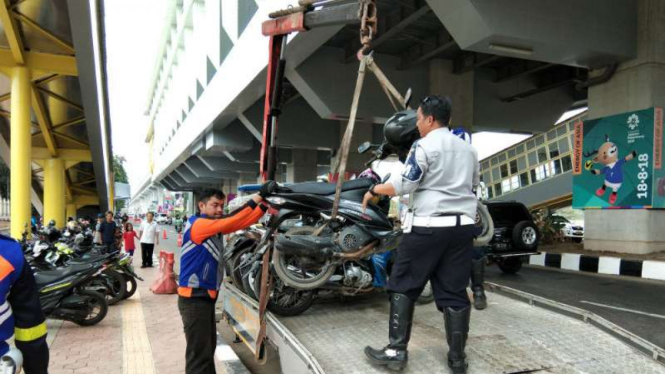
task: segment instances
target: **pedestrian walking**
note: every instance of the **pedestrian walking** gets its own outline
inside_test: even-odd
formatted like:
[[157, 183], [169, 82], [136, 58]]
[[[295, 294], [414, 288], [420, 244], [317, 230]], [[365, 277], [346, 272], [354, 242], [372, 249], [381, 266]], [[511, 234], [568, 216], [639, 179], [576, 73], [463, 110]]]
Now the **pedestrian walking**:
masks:
[[104, 217], [102, 213], [97, 214], [97, 221], [95, 226], [93, 242], [95, 244], [101, 245], [102, 243], [102, 239], [100, 231], [101, 225], [104, 221]]
[[158, 230], [157, 224], [154, 220], [154, 213], [148, 212], [146, 215], [146, 220], [142, 222], [139, 232], [142, 254], [142, 264], [141, 268], [149, 267], [153, 267], [153, 253], [155, 245], [159, 244]]
[[112, 211], [107, 211], [105, 215], [105, 220], [100, 225], [99, 231], [101, 236], [102, 241], [102, 245], [106, 247], [105, 249], [105, 253], [109, 253], [113, 252], [117, 250], [116, 245], [116, 231], [117, 225], [114, 219], [114, 215]]
[[126, 253], [133, 257], [135, 249], [135, 239], [139, 239], [138, 234], [134, 231], [132, 223], [126, 222], [124, 228], [123, 237], [124, 245], [124, 249]]
[[386, 123], [386, 134], [394, 130], [402, 135], [415, 122], [421, 138], [413, 143], [402, 173], [394, 176], [386, 183], [372, 186], [363, 198], [363, 207], [376, 195], [392, 196], [410, 194], [411, 202], [402, 222], [404, 235], [399, 245], [396, 258], [387, 287], [390, 296], [389, 343], [384, 349], [365, 348], [365, 353], [372, 362], [396, 370], [401, 370], [406, 366], [408, 359], [407, 347], [409, 343], [415, 302], [428, 281], [431, 282], [437, 307], [444, 315], [446, 338], [449, 348], [447, 360], [449, 368], [456, 374], [466, 373], [467, 368], [465, 346], [468, 334], [471, 306], [466, 290], [471, 272], [471, 260], [473, 253], [474, 221], [477, 208], [477, 199], [472, 191], [479, 181], [479, 169], [477, 152], [471, 145], [451, 133], [448, 128], [451, 111], [451, 101], [447, 97], [429, 96], [422, 100], [415, 115], [412, 111], [398, 113]]
[[186, 374], [215, 374], [214, 354], [216, 345], [215, 303], [223, 277], [224, 265], [221, 260], [223, 253], [223, 235], [248, 227], [257, 222], [267, 209], [262, 203], [262, 197], [272, 192], [276, 184], [268, 181], [262, 188], [260, 194], [255, 196], [229, 216], [222, 218], [225, 197], [222, 191], [208, 188], [200, 193], [198, 202], [199, 214], [189, 218], [183, 238], [178, 293], [178, 306], [183, 322], [186, 341]]

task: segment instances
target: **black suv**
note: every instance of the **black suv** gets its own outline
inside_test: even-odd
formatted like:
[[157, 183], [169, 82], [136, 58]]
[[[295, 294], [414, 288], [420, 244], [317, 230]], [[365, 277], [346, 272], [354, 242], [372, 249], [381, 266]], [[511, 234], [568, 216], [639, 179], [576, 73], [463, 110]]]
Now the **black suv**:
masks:
[[497, 263], [499, 267], [504, 273], [513, 274], [520, 270], [522, 266], [522, 260], [526, 255], [538, 254], [537, 250], [540, 237], [539, 231], [531, 215], [526, 207], [521, 203], [514, 201], [485, 201], [482, 203], [487, 206], [489, 213], [493, 220], [494, 224], [494, 235], [487, 247], [487, 255], [489, 260]]

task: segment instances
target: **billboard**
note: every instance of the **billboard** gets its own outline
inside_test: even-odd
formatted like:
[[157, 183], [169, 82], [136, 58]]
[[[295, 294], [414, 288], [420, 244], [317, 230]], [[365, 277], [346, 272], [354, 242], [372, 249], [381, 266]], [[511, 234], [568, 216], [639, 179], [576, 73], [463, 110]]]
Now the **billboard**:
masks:
[[573, 207], [580, 209], [598, 208], [617, 209], [665, 208], [665, 173], [662, 168], [663, 124], [663, 108], [651, 108], [644, 110], [624, 113], [607, 117], [575, 123], [573, 139]]

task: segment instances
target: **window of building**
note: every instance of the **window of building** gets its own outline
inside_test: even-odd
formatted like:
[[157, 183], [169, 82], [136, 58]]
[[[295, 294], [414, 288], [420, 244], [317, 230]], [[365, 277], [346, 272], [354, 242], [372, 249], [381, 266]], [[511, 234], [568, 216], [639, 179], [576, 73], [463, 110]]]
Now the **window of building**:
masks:
[[495, 196], [497, 196], [497, 197], [502, 195], [501, 183], [498, 183], [494, 185]]
[[562, 173], [561, 163], [559, 159], [557, 159], [555, 160], [550, 162], [550, 168], [552, 175], [557, 175], [561, 173]]
[[525, 187], [529, 185], [529, 179], [528, 174], [529, 173], [525, 172], [521, 174], [520, 175], [520, 185], [521, 187]]
[[568, 130], [571, 132], [575, 131], [574, 130], [574, 123], [576, 122], [572, 121], [569, 121], [567, 127], [568, 125]]
[[529, 165], [532, 166], [534, 166], [538, 164], [538, 160], [537, 153], [534, 151], [528, 154]]
[[544, 144], [544, 136], [542, 135], [540, 135], [535, 138], [535, 140], [536, 146]]
[[487, 191], [488, 199], [492, 199], [494, 197], [493, 190], [492, 186], [488, 186], [487, 189]]
[[564, 154], [569, 152], [570, 149], [569, 148], [568, 138], [563, 138], [558, 141], [558, 145], [560, 154]]
[[549, 154], [550, 158], [554, 158], [560, 155], [557, 141], [549, 144]]
[[500, 167], [501, 174], [501, 178], [504, 178], [508, 176], [508, 168], [507, 164], [502, 164]]
[[492, 180], [494, 181], [498, 181], [501, 177], [499, 170], [499, 168], [493, 168], [492, 171]]
[[553, 129], [547, 132], [547, 140], [550, 141], [556, 138], [556, 129]]
[[566, 155], [568, 156], [564, 156], [561, 160], [562, 166], [563, 171], [566, 172], [572, 169], [572, 162], [571, 157], [570, 155]]
[[519, 176], [515, 175], [516, 176], [512, 176], [510, 179], [511, 190], [515, 190], [519, 188], [520, 188], [519, 180]]
[[564, 124], [563, 126], [559, 126], [557, 129], [557, 137], [562, 136], [566, 133], [566, 127]]
[[515, 157], [516, 153], [515, 148], [512, 148], [508, 150], [507, 155], [507, 156], [509, 159]]
[[528, 150], [535, 148], [535, 140], [533, 139], [526, 141], [526, 146]]
[[487, 183], [491, 182], [490, 173], [489, 171], [486, 171], [482, 173], [482, 180], [486, 183]]
[[548, 169], [546, 165], [539, 165], [533, 170], [532, 171], [532, 181], [540, 181], [545, 179], [549, 176]]
[[482, 162], [481, 166], [483, 170], [487, 170], [489, 167], [489, 161], [487, 160]]
[[506, 193], [511, 191], [511, 188], [510, 179], [506, 179], [502, 181], [501, 185], [503, 193]]
[[504, 153], [502, 153], [498, 155], [498, 161], [501, 162], [505, 161], [506, 159], [506, 154]]
[[516, 154], [519, 154], [517, 155], [524, 153], [525, 149], [524, 144], [521, 144], [516, 147]]
[[545, 147], [542, 147], [538, 149], [538, 162], [541, 163], [547, 161], [547, 152]]
[[509, 162], [510, 172], [513, 176], [514, 175], [518, 173], [518, 169], [517, 160], [513, 160]]
[[531, 178], [532, 183], [534, 183], [538, 181], [536, 174], [536, 170], [535, 169], [531, 169], [533, 170], [530, 170]]
[[518, 169], [519, 171], [523, 171], [526, 170], [527, 166], [526, 163], [526, 157], [524, 156], [522, 156], [517, 159], [517, 163]]
[[490, 161], [491, 161], [491, 165], [493, 166], [497, 165], [498, 162], [498, 158], [497, 157], [493, 157]]

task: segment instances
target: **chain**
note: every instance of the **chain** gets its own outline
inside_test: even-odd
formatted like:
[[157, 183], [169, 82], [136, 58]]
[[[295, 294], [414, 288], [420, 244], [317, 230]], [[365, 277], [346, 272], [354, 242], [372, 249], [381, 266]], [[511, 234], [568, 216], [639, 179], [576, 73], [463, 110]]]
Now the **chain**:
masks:
[[377, 9], [375, 0], [359, 0], [360, 5], [359, 12], [359, 17], [361, 21], [360, 31], [359, 35], [362, 46], [356, 55], [360, 61], [364, 56], [364, 52], [370, 48], [373, 37], [376, 33], [377, 29]]

